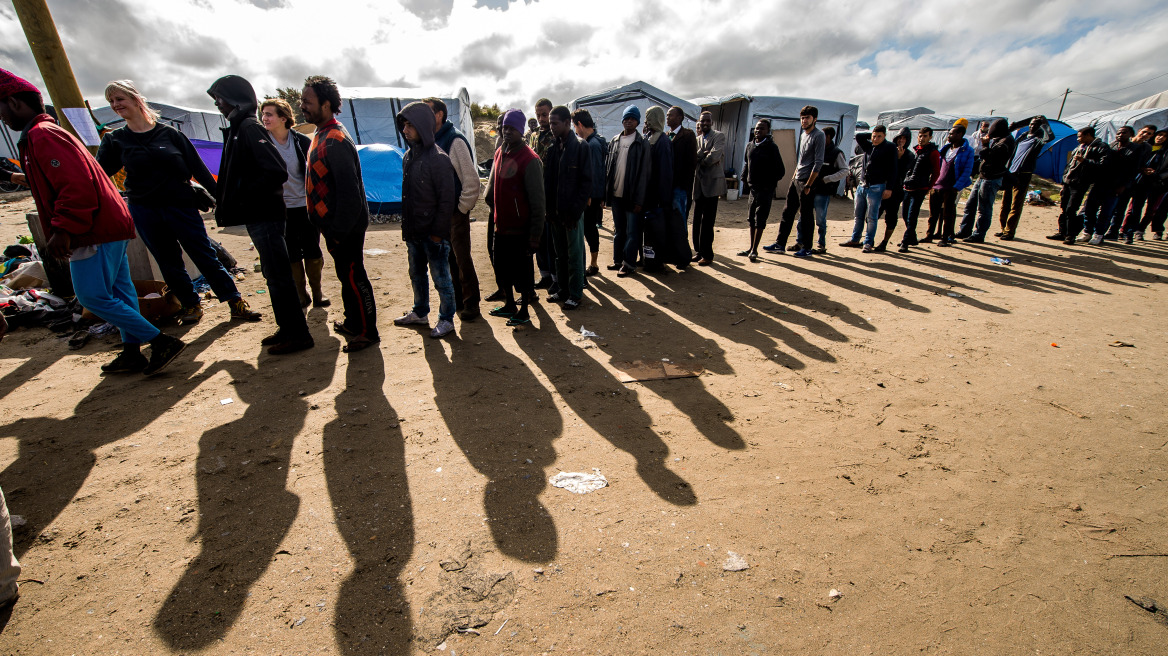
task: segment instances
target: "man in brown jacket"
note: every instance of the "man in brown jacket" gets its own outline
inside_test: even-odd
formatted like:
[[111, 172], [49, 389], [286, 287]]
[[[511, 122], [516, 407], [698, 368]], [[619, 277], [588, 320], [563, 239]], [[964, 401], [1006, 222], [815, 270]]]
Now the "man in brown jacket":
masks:
[[719, 197], [726, 192], [726, 186], [724, 166], [724, 155], [726, 140], [725, 133], [712, 129], [712, 113], [703, 111], [698, 122], [699, 134], [697, 140], [696, 163], [696, 177], [694, 185], [694, 222], [692, 232], [694, 247], [696, 254], [693, 259], [701, 266], [707, 266], [712, 263], [713, 256], [712, 244]]

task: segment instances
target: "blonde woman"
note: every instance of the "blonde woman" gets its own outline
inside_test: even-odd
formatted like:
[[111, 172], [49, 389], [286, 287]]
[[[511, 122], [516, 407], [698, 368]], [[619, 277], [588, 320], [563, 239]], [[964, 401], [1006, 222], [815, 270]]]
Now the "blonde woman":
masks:
[[[288, 171], [288, 178], [283, 187], [283, 195], [287, 213], [285, 239], [301, 306], [328, 307], [331, 302], [322, 294], [321, 279], [324, 261], [320, 243], [321, 232], [309, 221], [305, 185], [306, 163], [312, 140], [307, 136], [291, 129], [295, 122], [291, 106], [287, 101], [277, 98], [267, 98], [260, 104], [260, 119], [272, 138], [272, 142], [284, 161]], [[310, 296], [305, 288], [305, 278], [312, 291]]]
[[117, 80], [106, 85], [105, 96], [112, 109], [125, 120], [126, 125], [105, 134], [96, 157], [105, 172], [112, 176], [124, 167], [127, 203], [138, 234], [154, 257], [170, 290], [178, 297], [183, 308], [178, 320], [184, 324], [197, 323], [203, 315], [199, 296], [185, 267], [182, 255], [184, 250], [205, 278], [220, 301], [229, 303], [233, 320], [260, 321], [260, 314], [251, 310], [236, 287], [234, 280], [219, 261], [198, 209], [202, 201], [190, 181], [193, 177], [214, 196], [216, 182], [187, 137], [176, 129], [158, 121], [159, 114], [149, 106], [130, 80]]

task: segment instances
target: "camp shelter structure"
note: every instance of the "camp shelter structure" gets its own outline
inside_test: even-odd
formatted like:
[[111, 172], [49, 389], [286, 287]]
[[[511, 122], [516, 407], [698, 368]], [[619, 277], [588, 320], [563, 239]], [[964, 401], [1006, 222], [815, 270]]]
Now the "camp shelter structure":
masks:
[[[833, 126], [836, 131], [836, 144], [849, 159], [854, 147], [854, 133], [859, 109], [858, 105], [828, 100], [777, 96], [753, 96], [738, 93], [726, 96], [698, 98], [693, 101], [712, 113], [714, 129], [725, 132], [727, 140], [724, 161], [727, 177], [739, 177], [744, 163], [745, 149], [751, 137], [752, 129], [759, 119], [770, 119], [773, 136], [785, 163], [786, 175], [780, 183], [777, 192], [779, 198], [785, 198], [795, 171], [796, 138], [801, 129], [799, 115], [803, 106], [812, 105], [818, 109], [817, 127]], [[838, 193], [843, 193], [843, 180]]]
[[1114, 142], [1119, 127], [1130, 126], [1137, 131], [1148, 124], [1162, 130], [1168, 125], [1168, 107], [1140, 109], [1118, 109], [1081, 112], [1064, 118], [1064, 122], [1076, 130], [1089, 126], [1095, 126], [1096, 136], [1108, 143]]
[[460, 88], [453, 91], [422, 88], [374, 87], [341, 87], [342, 107], [337, 119], [341, 122], [358, 145], [377, 144], [390, 144], [403, 151], [409, 146], [396, 127], [396, 115], [409, 103], [432, 97], [441, 99], [447, 106], [450, 121], [467, 137], [473, 161], [478, 162], [475, 151], [473, 122], [470, 111], [470, 98], [466, 88]]
[[625, 109], [630, 105], [636, 105], [640, 110], [643, 124], [646, 111], [655, 105], [667, 110], [672, 106], [680, 106], [685, 116], [683, 123], [684, 127], [694, 128], [701, 109], [695, 104], [663, 91], [643, 81], [637, 81], [626, 85], [606, 89], [577, 98], [569, 104], [570, 110], [586, 109], [592, 117], [598, 132], [604, 139], [609, 140], [623, 131], [622, 118]]
[[403, 151], [390, 144], [368, 144], [356, 146], [362, 170], [362, 179], [369, 208], [372, 214], [378, 215], [399, 213], [401, 209], [402, 195], [403, 171], [402, 167]]
[[934, 110], [924, 107], [915, 107], [913, 108], [886, 110], [879, 113], [875, 124], [887, 126], [892, 123], [922, 114], [934, 114]]
[[1122, 110], [1139, 109], [1148, 109], [1168, 107], [1168, 90], [1167, 90], [1142, 99], [1118, 108]]
[[[228, 125], [226, 120], [219, 111], [190, 108], [156, 102], [148, 101], [148, 105], [159, 113], [159, 122], [172, 126], [192, 140], [223, 143], [223, 131]], [[109, 107], [109, 106], [92, 109], [94, 118], [104, 127], [115, 129], [124, 126], [126, 121]]]

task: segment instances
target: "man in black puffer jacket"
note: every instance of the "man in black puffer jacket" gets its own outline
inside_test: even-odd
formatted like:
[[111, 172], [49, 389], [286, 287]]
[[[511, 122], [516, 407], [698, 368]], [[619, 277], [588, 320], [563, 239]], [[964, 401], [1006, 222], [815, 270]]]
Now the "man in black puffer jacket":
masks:
[[916, 228], [921, 208], [926, 197], [935, 184], [940, 171], [941, 160], [937, 147], [932, 142], [933, 130], [926, 126], [919, 130], [917, 136], [918, 143], [914, 149], [914, 161], [903, 182], [904, 197], [901, 208], [902, 216], [905, 223], [905, 234], [899, 246], [898, 252], [907, 253], [909, 246], [917, 246]]
[[403, 159], [402, 206], [402, 239], [406, 242], [414, 301], [413, 310], [393, 321], [397, 326], [428, 325], [429, 301], [429, 276], [433, 277], [440, 299], [439, 320], [429, 336], [439, 338], [454, 332], [453, 319], [456, 309], [455, 294], [449, 266], [451, 223], [458, 199], [455, 170], [448, 155], [435, 145], [435, 114], [424, 102], [414, 102], [405, 106], [396, 118], [398, 128], [410, 146]]
[[224, 144], [216, 193], [216, 221], [221, 227], [245, 225], [260, 260], [278, 330], [260, 341], [273, 356], [311, 348], [314, 344], [299, 301], [285, 239], [286, 210], [283, 198], [283, 185], [289, 175], [283, 160], [270, 140], [270, 135], [257, 119], [258, 102], [252, 85], [242, 77], [229, 75], [216, 80], [208, 90], [218, 109], [228, 120], [229, 126], [224, 132]]
[[978, 156], [980, 160], [980, 177], [973, 185], [966, 203], [963, 219], [957, 236], [968, 243], [983, 243], [991, 222], [994, 200], [1009, 166], [1015, 147], [1015, 142], [1009, 131], [1005, 118], [996, 118], [990, 124], [988, 133], [983, 140], [983, 146]]

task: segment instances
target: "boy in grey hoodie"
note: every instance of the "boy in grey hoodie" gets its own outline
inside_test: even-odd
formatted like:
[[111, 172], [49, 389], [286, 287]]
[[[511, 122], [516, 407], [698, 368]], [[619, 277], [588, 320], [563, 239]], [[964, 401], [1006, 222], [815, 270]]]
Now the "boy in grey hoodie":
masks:
[[440, 297], [439, 320], [430, 337], [439, 338], [452, 332], [456, 303], [449, 264], [451, 221], [458, 197], [456, 190], [455, 171], [448, 155], [435, 145], [435, 116], [433, 110], [423, 102], [414, 102], [405, 106], [396, 118], [397, 126], [410, 146], [403, 159], [402, 206], [402, 238], [406, 242], [409, 261], [409, 270], [414, 293], [414, 307], [409, 313], [394, 320], [397, 326], [428, 325], [429, 297], [428, 269]]

